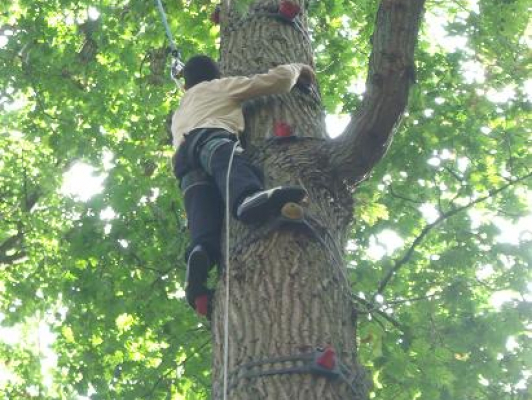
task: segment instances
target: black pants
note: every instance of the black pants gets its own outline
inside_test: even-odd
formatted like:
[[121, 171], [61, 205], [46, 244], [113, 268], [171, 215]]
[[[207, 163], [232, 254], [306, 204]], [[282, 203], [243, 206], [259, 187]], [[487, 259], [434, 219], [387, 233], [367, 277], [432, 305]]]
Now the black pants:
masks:
[[[189, 251], [198, 244], [204, 246], [213, 261], [218, 263], [221, 255], [220, 248], [221, 234], [225, 205], [228, 201], [231, 214], [235, 217], [239, 203], [248, 195], [263, 189], [262, 181], [260, 172], [241, 155], [235, 151], [230, 175], [229, 190], [229, 199], [226, 198], [226, 181], [229, 162], [236, 138], [233, 134], [224, 130], [216, 129], [197, 129], [188, 134], [185, 140], [178, 149], [174, 157], [174, 172], [181, 185], [181, 189], [185, 191], [184, 200], [191, 240]], [[184, 179], [201, 169], [206, 172], [199, 162], [199, 154], [204, 145], [210, 141], [218, 138], [231, 139], [228, 143], [222, 145], [211, 155], [211, 174], [197, 184], [191, 184], [187, 183], [187, 187], [183, 187]]]

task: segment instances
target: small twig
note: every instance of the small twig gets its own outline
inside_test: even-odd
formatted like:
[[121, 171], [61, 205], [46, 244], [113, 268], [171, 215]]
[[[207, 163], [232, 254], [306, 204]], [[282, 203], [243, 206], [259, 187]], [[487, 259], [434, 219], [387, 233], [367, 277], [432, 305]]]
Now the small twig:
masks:
[[391, 323], [394, 327], [403, 332], [404, 332], [404, 329], [400, 323], [395, 319], [381, 310], [374, 308], [374, 304], [367, 300], [353, 294], [352, 296], [355, 301], [363, 305], [366, 309], [362, 311], [369, 313], [374, 316], [377, 323], [379, 323], [385, 331], [385, 327], [382, 324], [377, 318], [374, 314], [375, 312], [379, 316]]
[[13, 25], [4, 25], [0, 27], [0, 36], [4, 36], [7, 31], [11, 31], [13, 32], [18, 29], [17, 28], [17, 27]]
[[405, 304], [406, 303], [421, 301], [425, 300], [429, 300], [441, 294], [441, 292], [440, 292], [429, 295], [411, 298], [398, 300], [394, 300], [388, 301], [381, 306], [385, 307], [391, 305]]
[[152, 282], [150, 286], [153, 287], [161, 281], [163, 277], [169, 274], [172, 270], [177, 269], [173, 266], [170, 267], [164, 270], [151, 269], [152, 271], [156, 271], [158, 273], [158, 277]]
[[432, 180], [435, 190], [437, 193], [437, 197], [438, 211], [440, 214], [444, 214], [444, 208], [442, 204], [442, 191], [437, 181], [436, 180], [436, 176], [434, 176]]
[[489, 191], [488, 195], [478, 198], [463, 206], [452, 209], [440, 215], [434, 222], [427, 225], [423, 228], [420, 234], [412, 243], [404, 255], [404, 256], [397, 260], [392, 268], [389, 270], [381, 281], [375, 295], [382, 294], [392, 278], [399, 270], [403, 266], [410, 260], [415, 250], [432, 230], [448, 219], [461, 212], [467, 210], [475, 205], [483, 202], [497, 195], [508, 188], [531, 177], [532, 173], [530, 173], [506, 184], [496, 189]]
[[11, 255], [0, 255], [0, 264], [11, 264], [23, 259], [27, 257], [27, 253], [25, 251], [21, 251]]
[[171, 373], [176, 372], [178, 367], [184, 367], [187, 361], [193, 357], [199, 354], [201, 350], [202, 350], [210, 343], [210, 339], [205, 342], [195, 351], [187, 355], [185, 359], [178, 364], [172, 369], [170, 369], [161, 375], [153, 385], [151, 389], [146, 393], [146, 398], [151, 398], [148, 396], [152, 395], [162, 381], [170, 375]]
[[22, 238], [23, 234], [23, 233], [20, 229], [16, 234], [12, 236], [0, 243], [0, 253], [6, 253], [18, 244]]
[[389, 188], [390, 193], [393, 197], [404, 200], [411, 203], [418, 204], [422, 204], [425, 202], [424, 201], [413, 199], [404, 195], [398, 193], [394, 191], [393, 187], [390, 183]]
[[445, 170], [458, 181], [461, 183], [464, 181], [464, 178], [459, 175], [453, 170], [447, 166], [443, 166], [444, 171]]

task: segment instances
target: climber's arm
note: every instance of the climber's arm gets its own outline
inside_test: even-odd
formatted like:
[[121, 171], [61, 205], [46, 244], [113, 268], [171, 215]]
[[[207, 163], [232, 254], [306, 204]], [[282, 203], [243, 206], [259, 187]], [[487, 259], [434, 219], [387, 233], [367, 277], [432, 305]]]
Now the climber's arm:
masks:
[[287, 64], [278, 66], [269, 70], [268, 73], [255, 75], [250, 77], [239, 77], [227, 78], [227, 89], [230, 97], [238, 101], [245, 101], [259, 96], [288, 93], [298, 82], [308, 85], [314, 82], [314, 72], [310, 66], [303, 64]]

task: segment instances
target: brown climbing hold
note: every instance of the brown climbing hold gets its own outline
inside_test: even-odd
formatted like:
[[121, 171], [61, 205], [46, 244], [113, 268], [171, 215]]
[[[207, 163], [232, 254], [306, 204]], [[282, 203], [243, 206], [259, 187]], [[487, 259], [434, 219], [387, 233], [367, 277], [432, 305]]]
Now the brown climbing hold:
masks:
[[302, 220], [304, 215], [304, 210], [299, 204], [290, 202], [284, 205], [281, 210], [281, 215], [286, 218], [292, 220], [296, 221], [297, 220]]

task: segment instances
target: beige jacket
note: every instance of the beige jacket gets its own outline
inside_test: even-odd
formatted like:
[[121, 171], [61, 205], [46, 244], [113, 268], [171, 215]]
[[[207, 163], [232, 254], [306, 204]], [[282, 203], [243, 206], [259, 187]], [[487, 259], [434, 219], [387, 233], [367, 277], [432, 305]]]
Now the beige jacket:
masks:
[[173, 145], [178, 147], [187, 133], [197, 128], [222, 128], [237, 135], [244, 130], [244, 119], [242, 111], [242, 102], [260, 96], [287, 93], [291, 90], [298, 80], [303, 64], [288, 64], [275, 67], [265, 74], [260, 74], [249, 77], [229, 77], [201, 83], [194, 86], [185, 92], [179, 107], [173, 116], [172, 125]]

